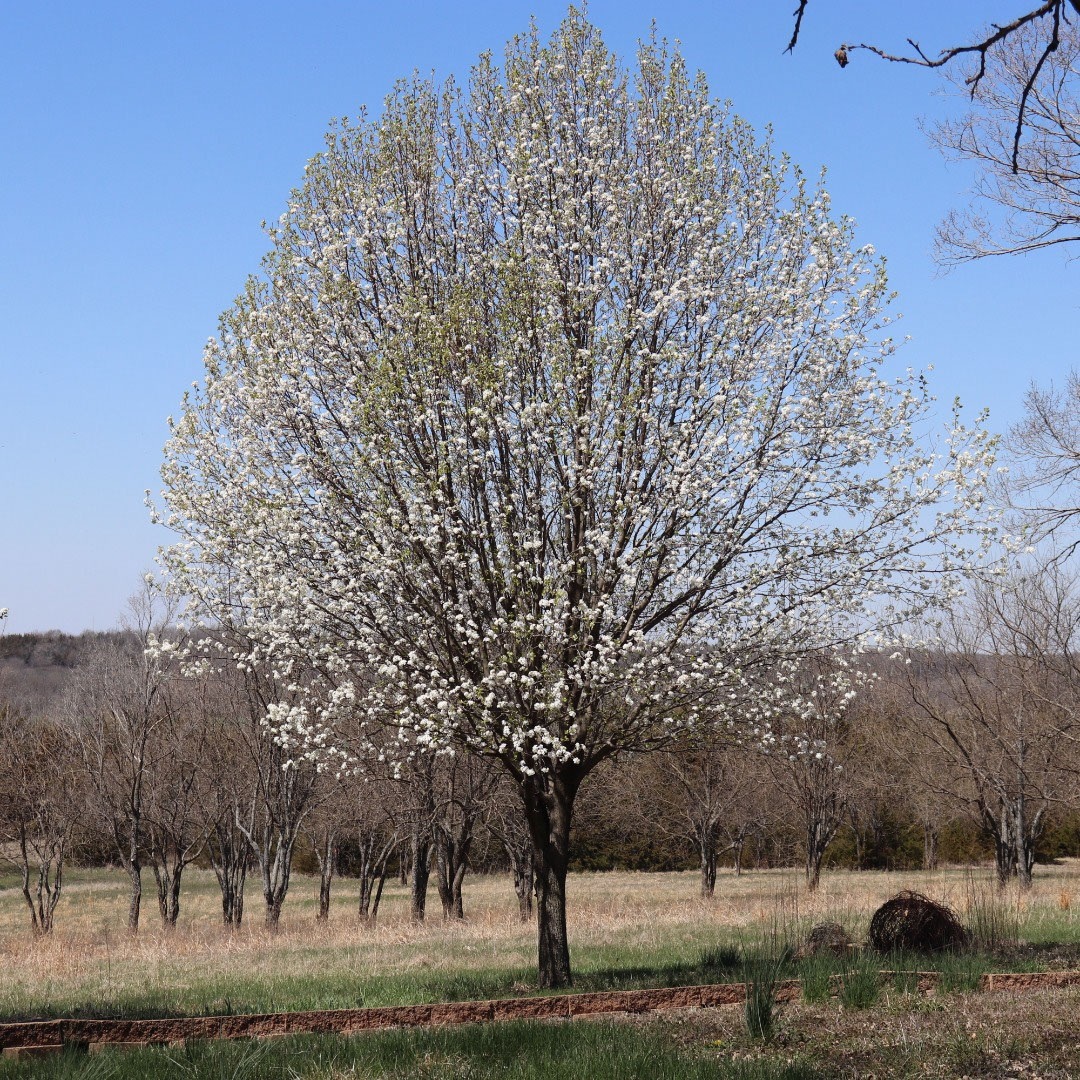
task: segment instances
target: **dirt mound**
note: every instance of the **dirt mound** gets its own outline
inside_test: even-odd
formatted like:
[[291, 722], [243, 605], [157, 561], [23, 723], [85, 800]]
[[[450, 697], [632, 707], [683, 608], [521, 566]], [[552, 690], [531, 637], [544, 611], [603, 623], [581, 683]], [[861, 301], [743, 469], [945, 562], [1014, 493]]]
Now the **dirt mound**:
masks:
[[969, 936], [953, 909], [916, 892], [903, 891], [882, 905], [872, 917], [868, 934], [868, 944], [880, 953], [907, 951], [912, 952], [935, 952], [962, 948], [969, 941]]

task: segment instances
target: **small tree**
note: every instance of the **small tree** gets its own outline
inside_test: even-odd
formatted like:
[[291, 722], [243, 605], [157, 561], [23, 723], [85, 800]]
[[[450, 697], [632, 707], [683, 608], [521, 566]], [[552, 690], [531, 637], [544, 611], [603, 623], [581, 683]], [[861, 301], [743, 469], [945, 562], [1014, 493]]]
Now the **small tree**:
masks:
[[1029, 534], [1040, 538], [1051, 537], [1061, 557], [1073, 555], [1078, 547], [1076, 526], [1080, 519], [1080, 373], [1074, 370], [1068, 374], [1063, 387], [1041, 389], [1033, 386], [1027, 393], [1025, 417], [1009, 432], [1008, 446], [1012, 459], [1007, 480], [1003, 485], [1006, 496]]
[[998, 878], [1002, 886], [1015, 875], [1023, 889], [1030, 888], [1036, 846], [1050, 808], [1070, 795], [1075, 777], [1067, 748], [1076, 735], [1077, 689], [1077, 647], [1080, 634], [1080, 610], [1072, 581], [1051, 565], [1040, 565], [1030, 573], [973, 581], [966, 604], [958, 607], [933, 630], [935, 648], [912, 651], [907, 669], [913, 716], [924, 745], [937, 758], [939, 785], [967, 808], [994, 845]]
[[401, 849], [402, 831], [395, 801], [400, 795], [391, 783], [377, 779], [366, 781], [353, 787], [354, 801], [351, 822], [356, 845], [355, 874], [358, 880], [358, 920], [363, 924], [375, 926], [376, 920], [391, 857]]
[[762, 829], [768, 817], [763, 779], [767, 779], [756, 745], [749, 749], [715, 737], [710, 740], [680, 740], [664, 752], [643, 758], [630, 775], [628, 794], [640, 821], [647, 827], [689, 843], [698, 855], [701, 874], [701, 896], [714, 896], [718, 863], [723, 852], [731, 852], [737, 875], [742, 873], [743, 849], [752, 835]]
[[819, 656], [806, 665], [800, 693], [792, 696], [791, 702], [776, 722], [766, 756], [766, 761], [777, 791], [790, 807], [802, 833], [807, 887], [810, 892], [817, 891], [825, 853], [843, 823], [848, 809], [850, 784], [846, 770], [848, 751], [851, 743], [849, 705], [855, 694], [849, 672], [849, 662], [841, 657]]
[[138, 931], [142, 894], [142, 871], [147, 855], [147, 812], [156, 769], [166, 772], [164, 739], [172, 719], [172, 683], [179, 675], [177, 642], [168, 637], [176, 609], [147, 574], [140, 590], [130, 598], [124, 633], [100, 641], [79, 666], [69, 688], [66, 712], [76, 737], [82, 770], [87, 782], [88, 810], [112, 838], [118, 859], [131, 881], [127, 926], [132, 935]]
[[62, 895], [64, 862], [79, 815], [80, 796], [70, 735], [61, 724], [43, 717], [30, 717], [0, 701], [0, 858], [12, 862], [20, 873], [22, 894], [28, 909], [34, 936], [43, 936], [52, 933], [55, 911]]
[[518, 790], [503, 776], [492, 793], [490, 805], [484, 820], [484, 826], [501, 847], [505, 855], [512, 877], [514, 891], [518, 901], [521, 922], [528, 922], [534, 915], [534, 885], [533, 846], [527, 823], [521, 808]]
[[200, 778], [199, 790], [199, 807], [207, 834], [206, 855], [217, 879], [221, 893], [222, 917], [225, 926], [238, 930], [242, 923], [244, 908], [244, 889], [253, 856], [240, 824], [246, 810], [255, 802], [258, 783], [257, 770], [253, 767], [246, 737], [246, 728], [235, 715], [237, 703], [225, 679], [219, 679], [215, 681], [214, 703], [207, 721], [211, 749]]
[[707, 86], [658, 40], [641, 46], [635, 70], [625, 71], [580, 13], [572, 11], [547, 46], [534, 29], [509, 45], [504, 69], [483, 56], [466, 91], [414, 81], [397, 86], [379, 120], [337, 127], [275, 229], [264, 281], [252, 281], [207, 353], [206, 384], [186, 400], [162, 469], [170, 523], [183, 540], [164, 555], [180, 588], [221, 624], [242, 627], [251, 645], [238, 662], [274, 671], [284, 688], [303, 670], [322, 681], [272, 709], [279, 740], [296, 754], [329, 757], [350, 748], [335, 732], [354, 718], [407, 730], [409, 751], [453, 746], [492, 759], [516, 784], [534, 845], [541, 986], [570, 983], [565, 887], [574, 803], [584, 778], [614, 755], [665, 745], [679, 728], [735, 721], [728, 704], [754, 667], [767, 661], [784, 681], [784, 660], [850, 637], [928, 598], [915, 576], [965, 563], [989, 442], [955, 431], [941, 461], [916, 430], [928, 405], [920, 377], [898, 385], [879, 370], [892, 347], [882, 336], [885, 273], [867, 248], [853, 249], [853, 223], [832, 218], [828, 198], [709, 97]]
[[470, 864], [470, 851], [487, 809], [498, 777], [488, 762], [468, 755], [458, 754], [442, 761], [438, 781], [436, 814], [434, 821], [434, 843], [437, 884], [445, 918], [463, 919], [464, 915], [462, 885]]
[[182, 877], [184, 872], [204, 851], [210, 826], [203, 812], [203, 792], [207, 783], [208, 760], [218, 744], [213, 736], [212, 689], [205, 678], [186, 678], [173, 688], [168, 723], [157, 729], [147, 781], [144, 785], [145, 804], [144, 829], [146, 856], [154, 876], [162, 924], [167, 928], [175, 927], [179, 916]]

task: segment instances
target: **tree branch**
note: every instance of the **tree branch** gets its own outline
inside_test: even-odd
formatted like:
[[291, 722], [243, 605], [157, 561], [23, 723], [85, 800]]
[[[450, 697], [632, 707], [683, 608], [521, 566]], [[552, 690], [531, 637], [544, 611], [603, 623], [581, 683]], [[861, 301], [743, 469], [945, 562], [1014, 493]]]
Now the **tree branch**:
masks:
[[[1059, 46], [1061, 21], [1067, 4], [1080, 16], [1080, 0], [1048, 0], [1037, 7], [1004, 24], [991, 24], [990, 32], [972, 43], [945, 48], [935, 57], [928, 56], [913, 38], [906, 39], [916, 55], [895, 54], [868, 43], [842, 43], [834, 54], [841, 68], [848, 65], [850, 52], [864, 50], [890, 62], [934, 68], [943, 67], [960, 56], [978, 54], [978, 68], [964, 81], [973, 99], [986, 73], [987, 54], [994, 47], [1025, 26], [1049, 15], [1053, 17], [1051, 36], [1026, 81], [1018, 104], [1013, 142], [1012, 171], [1018, 172], [1019, 149], [1028, 99], [1047, 59]], [[808, 0], [800, 0], [798, 8], [793, 12], [794, 22], [793, 33], [785, 51], [792, 51], [798, 40]]]
[[799, 7], [793, 12], [794, 24], [792, 35], [785, 52], [791, 52], [797, 44], [801, 28], [803, 17], [809, 0], [799, 0]]

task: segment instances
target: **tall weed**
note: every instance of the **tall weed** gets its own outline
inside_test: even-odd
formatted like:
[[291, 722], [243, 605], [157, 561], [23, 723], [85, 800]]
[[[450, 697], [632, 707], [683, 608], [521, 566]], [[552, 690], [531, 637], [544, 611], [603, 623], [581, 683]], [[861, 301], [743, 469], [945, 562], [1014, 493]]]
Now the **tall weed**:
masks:
[[746, 989], [745, 1010], [745, 1023], [751, 1038], [769, 1041], [774, 1033], [776, 1004], [775, 997], [776, 987], [792, 957], [793, 950], [787, 937], [775, 923], [770, 933], [766, 934], [758, 944], [744, 951], [742, 966], [743, 981]]
[[973, 872], [968, 871], [966, 883], [966, 904], [971, 948], [978, 951], [994, 951], [1014, 943], [1019, 939], [1020, 925], [1020, 912], [1018, 903], [1011, 903], [1007, 892], [998, 886], [997, 881], [984, 878], [977, 880]]

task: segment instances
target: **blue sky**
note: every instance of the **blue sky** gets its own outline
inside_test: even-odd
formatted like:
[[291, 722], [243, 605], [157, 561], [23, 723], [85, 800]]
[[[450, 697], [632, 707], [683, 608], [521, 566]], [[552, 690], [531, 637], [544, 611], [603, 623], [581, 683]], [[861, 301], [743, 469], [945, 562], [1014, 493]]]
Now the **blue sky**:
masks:
[[[281, 2], [160, 4], [43, 2], [7, 5], [0, 49], [0, 191], [4, 212], [0, 290], [0, 604], [10, 608], [8, 630], [110, 628], [167, 534], [149, 524], [142, 491], [156, 488], [167, 417], [201, 371], [201, 348], [267, 247], [259, 222], [277, 217], [333, 116], [354, 115], [362, 103], [377, 111], [393, 80], [414, 70], [463, 77], [481, 50], [500, 48], [534, 16], [545, 34], [565, 15], [565, 4], [510, 0], [454, 3]], [[946, 164], [927, 144], [917, 122], [961, 107], [940, 94], [942, 82], [931, 72], [881, 63], [862, 53], [842, 72], [831, 56], [840, 41], [868, 40], [898, 51], [910, 34], [929, 52], [968, 36], [984, 20], [1003, 20], [1023, 7], [1022, 0], [912, 0], [902, 5], [849, 0], [811, 0], [799, 48], [784, 56], [795, 0], [664, 0], [592, 0], [587, 10], [614, 51], [627, 58], [654, 18], [662, 35], [679, 40], [690, 65], [705, 71], [713, 91], [759, 128], [772, 124], [777, 145], [811, 173], [827, 165], [834, 207], [858, 220], [861, 237], [886, 255], [909, 343], [901, 352], [902, 365], [935, 368], [930, 381], [944, 408], [958, 394], [970, 415], [986, 405], [998, 431], [1018, 419], [1027, 386], [1059, 379], [1076, 363], [1077, 272], [1060, 251], [975, 264], [941, 275], [930, 256], [934, 224], [963, 199], [971, 176]]]

